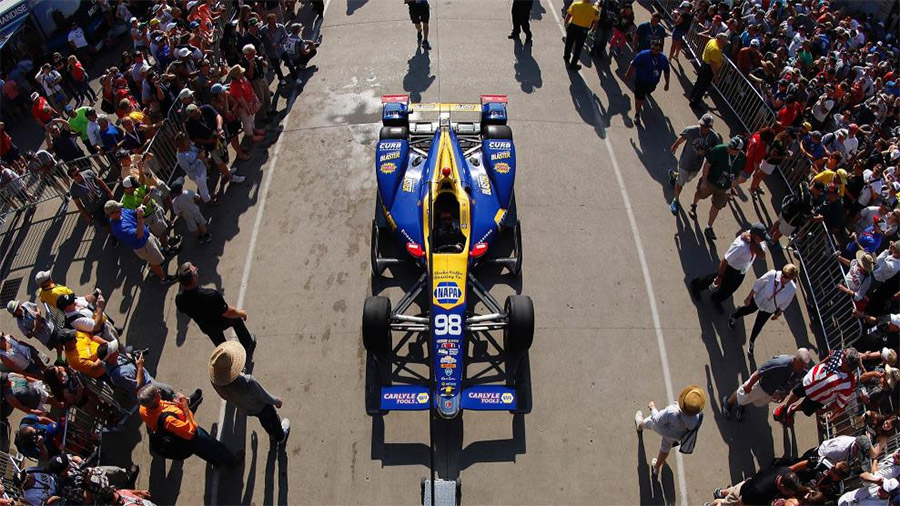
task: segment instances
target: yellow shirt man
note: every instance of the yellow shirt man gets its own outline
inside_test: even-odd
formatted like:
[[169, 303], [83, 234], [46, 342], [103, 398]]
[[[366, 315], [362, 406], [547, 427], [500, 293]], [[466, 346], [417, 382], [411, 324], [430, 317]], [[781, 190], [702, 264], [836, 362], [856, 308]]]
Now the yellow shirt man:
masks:
[[703, 51], [702, 56], [703, 62], [716, 67], [720, 67], [724, 61], [724, 57], [721, 48], [720, 48], [716, 38], [712, 38], [707, 43]]
[[95, 378], [99, 378], [105, 374], [105, 369], [99, 360], [97, 354], [97, 350], [102, 342], [102, 338], [96, 338], [86, 333], [76, 330], [74, 343], [69, 342], [65, 343], [65, 355], [67, 363], [73, 369]]
[[838, 169], [838, 171], [834, 171], [829, 169], [825, 169], [812, 178], [813, 183], [821, 182], [826, 186], [834, 182], [837, 187], [839, 195], [843, 197], [844, 196], [847, 173], [844, 169]]
[[46, 288], [40, 288], [39, 295], [40, 300], [52, 308], [56, 308], [56, 301], [61, 295], [70, 294], [75, 294], [72, 290], [63, 285], [53, 283], [52, 285]]
[[583, 0], [577, 0], [571, 4], [567, 12], [571, 23], [582, 28], [591, 28], [593, 24], [597, 22], [599, 18], [599, 10], [593, 3]]

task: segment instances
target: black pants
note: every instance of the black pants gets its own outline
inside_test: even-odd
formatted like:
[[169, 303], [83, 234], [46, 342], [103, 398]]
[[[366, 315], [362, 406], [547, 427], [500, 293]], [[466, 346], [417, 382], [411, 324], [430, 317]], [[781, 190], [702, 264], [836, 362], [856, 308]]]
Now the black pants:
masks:
[[281, 426], [281, 419], [277, 413], [276, 408], [272, 405], [267, 405], [261, 412], [251, 415], [258, 418], [263, 428], [270, 437], [272, 441], [278, 442], [284, 439], [285, 434]]
[[514, 0], [512, 7], [512, 16], [513, 28], [512, 33], [517, 36], [521, 31], [525, 34], [527, 38], [531, 38], [532, 34], [530, 28], [530, 14], [532, 6], [532, 1], [527, 1]]
[[731, 317], [736, 319], [757, 312], [749, 340], [751, 344], [754, 343], [759, 334], [766, 323], [774, 314], [760, 310], [753, 299], [751, 297], [750, 305], [740, 307]]
[[866, 313], [873, 315], [879, 315], [887, 313], [890, 309], [888, 305], [892, 296], [900, 290], [900, 274], [897, 274], [877, 286], [873, 286], [869, 291], [869, 301], [866, 307]]
[[690, 102], [697, 102], [703, 99], [705, 95], [711, 86], [714, 76], [712, 68], [710, 65], [704, 62], [699, 69], [697, 79], [693, 87], [690, 97]]
[[612, 26], [607, 27], [600, 25], [596, 30], [593, 47], [591, 53], [593, 55], [603, 55], [606, 49], [606, 46], [613, 32]]
[[580, 54], [585, 42], [589, 28], [580, 27], [571, 23], [567, 26], [566, 33], [566, 37], [564, 53], [564, 57], [567, 64], [574, 65], [579, 61]]
[[296, 78], [296, 70], [286, 51], [279, 56], [270, 56], [269, 58], [270, 64], [273, 68], [279, 80], [283, 80], [285, 76], [281, 68], [282, 61], [287, 67], [292, 78]]
[[234, 328], [239, 341], [247, 353], [251, 354], [256, 345], [256, 341], [254, 337], [248, 330], [243, 320], [239, 318], [223, 319], [220, 326], [215, 328], [200, 328], [211, 340], [216, 347], [227, 341], [223, 332], [229, 328]]
[[[731, 296], [739, 288], [742, 283], [744, 278], [744, 274], [727, 264], [724, 274], [723, 272], [722, 280], [717, 290], [712, 294], [711, 298], [720, 303]], [[717, 272], [703, 277], [694, 279], [691, 283], [700, 291], [708, 289], [718, 275]]]

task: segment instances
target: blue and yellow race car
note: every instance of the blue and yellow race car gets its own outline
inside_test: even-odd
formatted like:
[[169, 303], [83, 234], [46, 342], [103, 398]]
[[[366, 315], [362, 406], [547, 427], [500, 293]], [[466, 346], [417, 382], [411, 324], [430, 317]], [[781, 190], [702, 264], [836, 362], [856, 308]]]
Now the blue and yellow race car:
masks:
[[[527, 353], [534, 336], [534, 310], [530, 297], [511, 294], [501, 307], [472, 273], [490, 266], [520, 276], [522, 264], [521, 227], [517, 217], [514, 190], [516, 167], [515, 148], [507, 119], [506, 96], [484, 95], [480, 104], [410, 104], [406, 95], [383, 96], [382, 126], [375, 156], [377, 182], [376, 215], [372, 225], [371, 264], [376, 280], [390, 267], [392, 273], [403, 264], [412, 264], [423, 271], [393, 310], [389, 298], [374, 295], [365, 300], [362, 328], [363, 342], [375, 371], [367, 380], [366, 410], [371, 414], [393, 410], [435, 410], [446, 419], [457, 416], [461, 409], [529, 412], [531, 404], [527, 378]], [[427, 364], [429, 373], [402, 376], [399, 372], [411, 372], [409, 361]], [[497, 255], [503, 238], [512, 243], [510, 254]], [[397, 355], [406, 344], [417, 352], [398, 360]], [[466, 376], [467, 367], [477, 364], [486, 369]], [[502, 347], [490, 334], [502, 331]], [[429, 113], [437, 113], [437, 120], [418, 120]], [[395, 347], [393, 337], [395, 333], [403, 336]], [[397, 252], [393, 257], [384, 253], [392, 248]], [[476, 305], [486, 310], [476, 315]], [[459, 119], [470, 114], [471, 120]]]

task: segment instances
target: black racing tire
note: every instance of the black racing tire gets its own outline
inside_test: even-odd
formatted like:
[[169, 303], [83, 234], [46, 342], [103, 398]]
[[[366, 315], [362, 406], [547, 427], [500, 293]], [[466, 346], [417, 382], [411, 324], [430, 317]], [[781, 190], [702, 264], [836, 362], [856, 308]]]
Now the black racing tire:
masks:
[[517, 247], [516, 253], [515, 266], [513, 270], [513, 276], [520, 277], [522, 273], [523, 257], [522, 252], [523, 248], [522, 246], [521, 223], [517, 221], [513, 232], [515, 236], [515, 243]]
[[511, 128], [506, 125], [485, 125], [483, 128], [483, 139], [497, 139], [512, 140], [513, 138]]
[[511, 295], [506, 298], [504, 307], [507, 318], [507, 324], [504, 330], [503, 339], [506, 353], [511, 356], [518, 356], [528, 351], [533, 343], [534, 331], [534, 312], [533, 303], [530, 297], [521, 295]]
[[390, 325], [391, 306], [390, 299], [380, 296], [366, 297], [363, 310], [362, 329], [363, 344], [366, 350], [375, 355], [382, 355], [388, 353], [392, 350], [391, 330]]
[[409, 135], [409, 131], [407, 127], [403, 126], [385, 126], [381, 128], [379, 138], [380, 140], [395, 139], [407, 139]]

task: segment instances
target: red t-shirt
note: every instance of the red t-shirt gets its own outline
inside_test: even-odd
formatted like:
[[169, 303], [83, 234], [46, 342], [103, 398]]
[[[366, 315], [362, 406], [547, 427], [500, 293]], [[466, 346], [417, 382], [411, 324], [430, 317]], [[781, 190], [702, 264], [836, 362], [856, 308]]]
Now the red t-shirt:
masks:
[[255, 96], [252, 88], [246, 78], [239, 79], [232, 79], [229, 88], [229, 93], [237, 99], [244, 98], [248, 103], [253, 100], [254, 96]]
[[757, 164], [762, 161], [766, 153], [766, 147], [761, 140], [759, 132], [755, 132], [749, 139], [746, 154], [746, 162], [743, 171], [748, 175], [753, 173]]
[[777, 114], [777, 121], [782, 127], [786, 128], [792, 125], [802, 110], [798, 102], [786, 103]]
[[81, 63], [77, 61], [74, 65], [71, 71], [71, 74], [75, 80], [79, 82], [83, 81], [85, 76], [85, 72]]
[[33, 116], [45, 124], [55, 117], [55, 115], [44, 97], [39, 97], [37, 101], [33, 104], [32, 111]]

